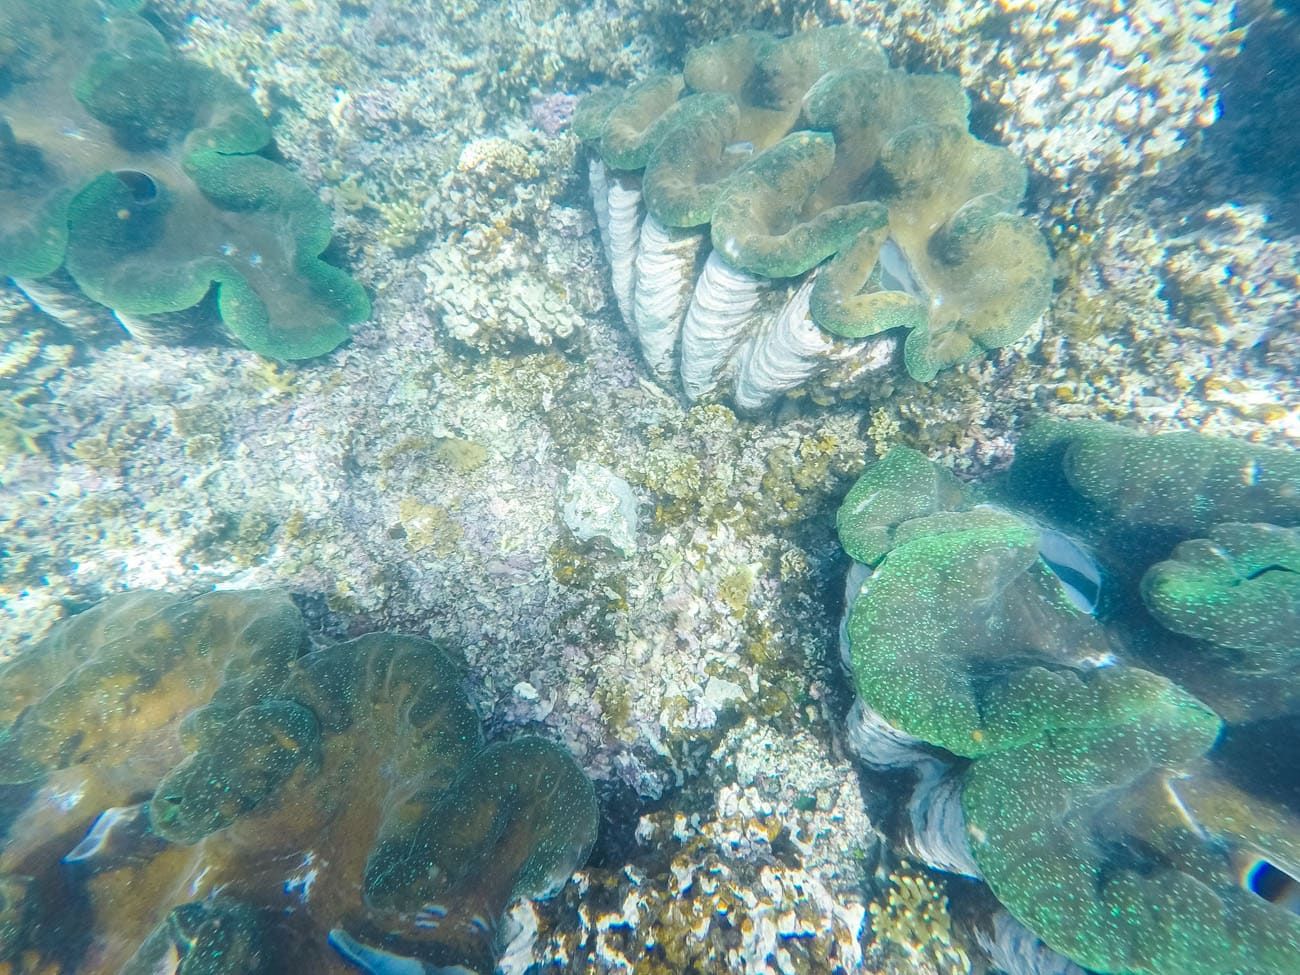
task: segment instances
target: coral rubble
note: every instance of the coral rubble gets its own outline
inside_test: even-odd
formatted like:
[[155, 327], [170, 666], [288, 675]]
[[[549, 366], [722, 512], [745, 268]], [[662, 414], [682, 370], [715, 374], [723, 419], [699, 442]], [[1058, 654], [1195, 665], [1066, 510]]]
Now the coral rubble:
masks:
[[576, 972], [724, 973], [817, 972], [838, 975], [875, 969], [863, 944], [865, 861], [878, 840], [856, 801], [856, 787], [845, 760], [829, 758], [816, 738], [803, 729], [781, 734], [753, 719], [731, 731], [708, 760], [712, 779], [693, 812], [668, 809], [643, 814], [635, 821], [633, 862], [586, 867], [560, 896], [533, 911], [540, 956]]
[[1217, 120], [1218, 105], [1209, 53], [1232, 44], [1233, 7], [1208, 1], [1145, 0], [1120, 6], [1072, 0], [1047, 11], [1019, 0], [957, 6], [938, 6], [917, 0], [885, 5], [854, 4], [845, 0], [831, 0], [833, 14], [872, 29], [889, 48], [954, 72], [998, 107], [997, 133], [1018, 155], [1072, 195], [1087, 196], [1095, 184], [1125, 187], [1171, 158], [1198, 131]]

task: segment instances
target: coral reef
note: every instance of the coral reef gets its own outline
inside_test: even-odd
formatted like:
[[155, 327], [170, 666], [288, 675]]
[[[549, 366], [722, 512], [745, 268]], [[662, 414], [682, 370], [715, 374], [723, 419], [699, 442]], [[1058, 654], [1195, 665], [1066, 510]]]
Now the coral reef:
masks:
[[[1091, 55], [1093, 24], [1151, 21], [1161, 3], [1003, 5], [978, 30], [932, 29], [977, 11], [908, 0], [882, 5], [766, 0], [760, 4], [602, 0], [574, 7], [550, 2], [150, 0], [149, 16], [179, 54], [217, 70], [251, 94], [276, 133], [275, 152], [316, 188], [338, 231], [329, 259], [343, 261], [375, 297], [375, 315], [321, 369], [274, 365], [220, 345], [181, 349], [84, 342], [27, 311], [15, 290], [0, 290], [6, 386], [22, 399], [0, 493], [0, 655], [120, 589], [288, 586], [316, 634], [327, 642], [375, 630], [410, 632], [466, 648], [468, 691], [489, 729], [536, 732], [562, 742], [617, 804], [613, 821], [654, 823], [656, 838], [684, 817], [710, 840], [682, 860], [689, 870], [715, 851], [757, 929], [834, 931], [836, 957], [853, 957], [847, 941], [860, 907], [889, 889], [862, 881], [897, 782], [860, 786], [832, 731], [848, 702], [832, 666], [835, 579], [843, 572], [830, 521], [865, 458], [907, 444], [939, 459], [964, 478], [1009, 463], [1016, 432], [1032, 407], [1070, 417], [1118, 417], [1153, 430], [1196, 430], [1275, 446], [1296, 442], [1295, 244], [1274, 203], [1222, 162], [1214, 143], [1221, 123], [1156, 161], [1197, 125], [1192, 119], [1209, 98], [1259, 130], [1285, 134], [1268, 105], [1285, 61], [1237, 62], [1232, 93], [1219, 40], [1264, 54], [1244, 4], [1233, 27], [1222, 4], [1205, 21], [1177, 17], [1135, 70], [1178, 100], [1169, 113], [1150, 113], [1120, 146], [1104, 113], [1123, 109], [1122, 78], [1105, 105], [1075, 98], [1066, 110], [1085, 122], [1077, 131], [1060, 117], [1039, 154], [1023, 155], [1027, 141], [1044, 132], [1034, 113], [1056, 116], [1060, 70], [1082, 79], [1115, 66]], [[1059, 300], [1022, 341], [914, 383], [901, 369], [863, 368], [851, 388], [871, 401], [871, 412], [840, 407], [831, 381], [752, 425], [717, 403], [684, 408], [649, 381], [608, 295], [606, 269], [562, 107], [593, 84], [628, 85], [742, 29], [802, 30], [853, 17], [913, 73], [920, 67], [956, 72], [976, 99], [971, 132], [1020, 154], [1032, 173], [1026, 205], [1049, 229], [1061, 273]], [[622, 906], [652, 905], [640, 918], [688, 916], [657, 843], [621, 835], [598, 852], [584, 895], [572, 886], [546, 904], [516, 909], [542, 926], [535, 954], [523, 940], [502, 966], [508, 973], [576, 964], [594, 972], [623, 971], [615, 951], [565, 954], [583, 923], [597, 916], [623, 920], [591, 931], [627, 957], [660, 956], [638, 942]], [[635, 555], [619, 559], [574, 543], [555, 498], [580, 461], [599, 464], [629, 484], [640, 505]], [[706, 916], [719, 955], [751, 971], [830, 971], [802, 936], [775, 942], [785, 952]], [[730, 841], [755, 818], [783, 882], [827, 893], [803, 899], [762, 886], [759, 859], [739, 864]], [[1090, 137], [1119, 146], [1117, 179], [1085, 171]], [[977, 969], [979, 949], [961, 937], [970, 884], [947, 884], [958, 940]], [[1050, 92], [1041, 101], [981, 100], [1017, 76]], [[1033, 941], [1003, 912], [990, 927], [993, 958], [1014, 940]], [[857, 932], [866, 968], [903, 963], [867, 932]], [[182, 911], [159, 934], [179, 942], [206, 922]], [[655, 929], [702, 956], [706, 948], [679, 924]], [[704, 921], [708, 874], [698, 869], [692, 922]], [[1227, 648], [1212, 650], [1205, 674], [1220, 676]], [[798, 855], [785, 837], [820, 837]]]
[[318, 258], [332, 237], [328, 213], [300, 177], [256, 153], [270, 142], [271, 131], [252, 99], [216, 72], [175, 56], [154, 28], [123, 5], [86, 0], [56, 5], [37, 0], [22, 0], [6, 7], [0, 27], [6, 37], [19, 39], [4, 54], [6, 85], [0, 100], [0, 209], [6, 225], [0, 239], [0, 273], [31, 284], [28, 290], [40, 303], [49, 275], [63, 267], [74, 288], [112, 310], [128, 331], [154, 340], [187, 338], [203, 330], [202, 314], [175, 316], [203, 303], [210, 292], [222, 329], [263, 355], [289, 359], [308, 358], [329, 351], [347, 338], [348, 326], [369, 316], [366, 294], [346, 273]]
[[44, 451], [44, 439], [58, 429], [50, 417], [50, 399], [48, 382], [58, 377], [75, 355], [75, 346], [57, 340], [49, 331], [34, 326], [22, 330], [6, 325], [0, 329], [0, 379], [7, 396], [0, 406], [0, 472], [6, 472], [12, 463], [26, 456], [35, 456]]
[[463, 666], [431, 642], [381, 632], [313, 651], [300, 613], [282, 593], [222, 592], [186, 599], [148, 590], [114, 597], [61, 624], [0, 668], [6, 729], [0, 736], [0, 780], [6, 788], [0, 874], [11, 891], [0, 959], [23, 958], [25, 967], [84, 972], [152, 972], [169, 963], [186, 972], [342, 971], [340, 956], [370, 972], [442, 965], [486, 973], [494, 969], [496, 920], [514, 899], [553, 894], [584, 861], [595, 839], [598, 815], [593, 787], [564, 750], [540, 738], [484, 744], [477, 717], [460, 689]]
[[574, 130], [591, 146], [591, 189], [619, 308], [656, 376], [670, 382], [676, 375], [692, 401], [726, 384], [742, 409], [757, 410], [822, 373], [836, 370], [850, 378], [866, 364], [887, 365], [891, 346], [871, 337], [896, 329], [909, 329], [902, 355], [911, 377], [926, 382], [942, 370], [1021, 337], [1047, 306], [1051, 275], [1046, 245], [1032, 224], [1015, 213], [1025, 189], [1024, 167], [1005, 150], [978, 141], [967, 130], [969, 100], [950, 76], [915, 76], [889, 69], [879, 48], [851, 29], [825, 28], [779, 40], [756, 32], [738, 35], [692, 51], [681, 75], [654, 75], [624, 92], [602, 89], [580, 104]]
[[[265, 111], [274, 107], [281, 146], [310, 180], [329, 184], [335, 220], [376, 292], [386, 290], [411, 262], [434, 268], [423, 251], [406, 258], [379, 242], [374, 223], [381, 207], [407, 200], [423, 212], [424, 235], [452, 269], [436, 286], [403, 284], [409, 301], [433, 308], [432, 325], [467, 326], [473, 347], [495, 350], [572, 333], [573, 313], [590, 316], [604, 302], [599, 258], [585, 237], [548, 236], [549, 213], [561, 229], [586, 216], [570, 171], [555, 168], [571, 155], [563, 139], [537, 144], [527, 110], [538, 96], [579, 91], [592, 77], [623, 81], [681, 59], [687, 46], [746, 27], [809, 27], [848, 19], [887, 45], [896, 62], [958, 72], [973, 93], [999, 90], [1019, 67], [1040, 62], [1050, 32], [1052, 59], [1033, 75], [1054, 102], [1056, 77], [1096, 70], [1112, 94], [1105, 111], [1123, 104], [1122, 77], [1084, 54], [1111, 19], [1173, 31], [1148, 53], [1141, 70], [1173, 101], [1137, 126], [1149, 145], [1164, 145], [1175, 118], [1184, 133], [1216, 90], [1205, 87], [1230, 10], [1218, 4], [1205, 16], [1165, 11], [1161, 0], [1115, 12], [1073, 3], [1060, 18], [1020, 5], [997, 18], [923, 3], [841, 6], [775, 2], [759, 9], [610, 0], [572, 12], [525, 0], [497, 6], [371, 5], [364, 15], [333, 0], [288, 7], [174, 0], [157, 7], [188, 41], [185, 51], [246, 82]], [[903, 441], [936, 453], [961, 470], [1006, 462], [1012, 430], [1030, 406], [1072, 417], [1095, 415], [1272, 440], [1298, 436], [1297, 350], [1289, 338], [1286, 298], [1294, 289], [1294, 243], [1279, 239], [1266, 214], [1233, 206], [1189, 239], [1201, 213], [1232, 197], [1235, 178], [1203, 199], [1181, 192], [1217, 166], [1213, 155], [1163, 157], [1167, 177], [1117, 180], [1131, 189], [1118, 197], [1086, 173], [1066, 180], [1090, 189], [1085, 213], [1051, 178], [1034, 182], [1028, 203], [1043, 214], [1061, 254], [1061, 298], [1048, 316], [1045, 341], [1037, 328], [1023, 341], [920, 387], [881, 369], [863, 370], [851, 384], [899, 422]], [[542, 147], [540, 183], [556, 189], [536, 198], [523, 219], [548, 246], [529, 248], [529, 270], [477, 275], [476, 260], [436, 236], [459, 225], [435, 189], [471, 144], [493, 136]], [[1017, 100], [1001, 97], [995, 107], [976, 106], [976, 132], [990, 128], [1033, 168], [1045, 157], [1021, 149], [1042, 126]], [[1183, 319], [1180, 282], [1194, 279], [1220, 326], [1245, 335], [1269, 334], [1265, 346], [1242, 347]], [[519, 286], [533, 292], [545, 276], [569, 295], [566, 308], [524, 320], [509, 305], [540, 307], [534, 299], [506, 300]], [[1093, 145], [1064, 123], [1052, 130], [1049, 154], [1077, 168], [1086, 165]], [[499, 52], [501, 36], [529, 37], [504, 70], [486, 52]], [[827, 404], [839, 394], [811, 384], [809, 398]], [[342, 205], [340, 187], [360, 192], [362, 203]], [[1077, 98], [1069, 111], [1088, 115], [1098, 104]], [[471, 295], [482, 316], [470, 319], [460, 294]], [[474, 209], [487, 212], [499, 203], [483, 192]], [[488, 234], [492, 221], [460, 228]], [[1260, 401], [1261, 387], [1281, 391]], [[1110, 131], [1103, 117], [1090, 130]]]
[[1300, 713], [1291, 684], [1300, 654], [1295, 635], [1294, 526], [1300, 524], [1300, 454], [1185, 433], [1148, 436], [1105, 424], [1047, 422], [1029, 429], [1003, 482], [986, 489], [965, 486], [914, 451], [897, 447], [865, 472], [839, 511], [840, 537], [857, 562], [848, 585], [845, 650], [861, 701], [854, 734], [870, 765], [913, 768], [917, 780], [909, 805], [912, 849], [940, 867], [982, 877], [1010, 912], [1051, 947], [1093, 971], [1158, 973], [1286, 972], [1299, 962], [1300, 922], [1272, 879], [1295, 878], [1300, 867], [1300, 817], [1294, 775], [1280, 771]]
[[503, 352], [521, 347], [574, 346], [585, 330], [583, 315], [597, 308], [595, 295], [569, 285], [555, 270], [556, 261], [590, 261], [590, 217], [559, 201], [572, 177], [569, 170], [575, 149], [573, 137], [559, 133], [545, 138], [519, 127], [507, 137], [478, 138], [468, 143], [422, 207], [439, 239], [421, 261], [431, 295], [441, 307], [439, 324], [449, 337], [475, 351]]

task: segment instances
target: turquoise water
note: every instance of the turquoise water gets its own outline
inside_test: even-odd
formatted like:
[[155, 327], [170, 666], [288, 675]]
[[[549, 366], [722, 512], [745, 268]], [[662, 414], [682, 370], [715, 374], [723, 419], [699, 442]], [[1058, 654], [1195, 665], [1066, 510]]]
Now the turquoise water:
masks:
[[232, 0], [0, 0], [0, 521], [0, 972], [1004, 972], [1289, 973], [1300, 970], [1300, 795], [1295, 778], [1300, 493], [1297, 301], [1295, 12], [1286, 4], [978, 5], [799, 3], [237, 3]]

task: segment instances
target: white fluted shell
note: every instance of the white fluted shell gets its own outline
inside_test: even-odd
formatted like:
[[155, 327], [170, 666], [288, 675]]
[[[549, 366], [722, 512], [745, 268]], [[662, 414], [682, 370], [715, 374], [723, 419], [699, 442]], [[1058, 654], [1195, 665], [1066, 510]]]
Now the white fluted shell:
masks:
[[638, 339], [643, 355], [657, 379], [669, 384], [679, 379], [688, 400], [697, 400], [725, 382], [734, 383], [733, 396], [738, 409], [754, 412], [770, 407], [780, 396], [814, 379], [835, 390], [853, 386], [858, 378], [895, 364], [899, 340], [888, 334], [858, 341], [843, 340], [819, 328], [808, 313], [813, 276], [807, 277], [776, 311], [778, 281], [735, 269], [708, 246], [708, 231], [668, 228], [645, 211], [640, 174], [611, 172], [597, 156], [589, 162], [589, 182], [597, 224], [610, 271], [612, 288], [622, 318]]
[[876, 335], [852, 344], [853, 350], [850, 354], [833, 356], [824, 370], [815, 376], [818, 387], [830, 392], [840, 392], [861, 388], [865, 380], [870, 376], [883, 373], [887, 375], [893, 370], [898, 361], [901, 342], [897, 334], [888, 332]]
[[117, 327], [110, 309], [84, 296], [69, 279], [60, 272], [47, 278], [35, 279], [13, 279], [13, 283], [31, 302], [38, 310], [54, 319], [72, 331], [86, 337], [91, 337], [117, 331]]
[[682, 331], [681, 378], [687, 397], [694, 401], [712, 390], [724, 375], [762, 310], [763, 299], [773, 286], [772, 280], [732, 268], [717, 252], [713, 250], [705, 262], [688, 309]]
[[859, 698], [854, 702], [846, 721], [847, 740], [850, 747], [865, 763], [879, 769], [908, 769], [916, 774], [916, 782], [907, 801], [909, 832], [903, 844], [911, 855], [935, 869], [978, 878], [980, 873], [970, 851], [961, 799], [962, 785], [961, 771], [926, 747], [925, 743], [908, 735], [891, 725]]
[[782, 395], [844, 363], [860, 363], [864, 368], [859, 373], [892, 365], [896, 341], [891, 337], [873, 337], [857, 341], [843, 340], [824, 330], [814, 322], [809, 312], [810, 296], [816, 276], [815, 272], [805, 280], [775, 317], [764, 321], [752, 334], [740, 352], [734, 396], [737, 407], [752, 412], [766, 408]]
[[809, 298], [816, 275], [810, 275], [774, 317], [762, 323], [749, 337], [740, 351], [734, 396], [737, 406], [744, 410], [754, 411], [768, 406], [781, 394], [799, 385], [825, 367], [827, 358], [835, 348], [832, 337], [812, 322], [809, 313]]
[[[878, 769], [910, 769], [918, 776], [907, 805], [911, 830], [905, 845], [914, 856], [934, 868], [975, 877], [980, 875], [969, 848], [961, 802], [961, 771], [924, 742], [894, 726], [861, 699], [856, 698], [846, 719], [846, 735], [849, 746], [864, 763]], [[839, 631], [841, 656], [846, 669], [852, 672], [851, 649], [847, 625], [852, 606], [870, 582], [872, 569], [855, 561], [846, 575], [845, 590], [845, 608]]]
[[608, 172], [603, 162], [598, 155], [593, 154], [590, 159], [588, 169], [589, 187], [601, 243], [605, 249], [607, 260], [609, 255], [609, 185]]
[[[200, 330], [193, 315], [188, 315], [183, 312], [152, 315], [131, 315], [115, 310], [113, 315], [128, 334], [135, 340], [144, 344], [159, 346], [179, 345], [194, 340]], [[224, 329], [215, 329], [212, 334], [219, 335], [224, 334]]]
[[609, 180], [607, 198], [608, 220], [606, 238], [607, 255], [611, 269], [611, 283], [620, 312], [625, 322], [634, 324], [634, 302], [637, 253], [642, 215], [642, 195], [639, 177], [619, 174]]
[[1084, 969], [1051, 949], [1004, 910], [999, 910], [992, 916], [992, 932], [976, 927], [976, 939], [988, 955], [994, 967], [1008, 975], [1087, 975]]
[[643, 354], [650, 368], [661, 381], [672, 382], [677, 369], [676, 353], [683, 321], [694, 290], [699, 258], [707, 240], [702, 232], [665, 227], [650, 214], [641, 223], [639, 244], [635, 267], [634, 326]]
[[853, 560], [846, 574], [845, 584], [844, 607], [839, 626], [839, 647], [842, 664], [847, 672], [852, 673], [853, 667], [851, 657], [851, 643], [848, 632], [848, 623], [852, 607], [873, 574], [872, 567]]
[[88, 338], [125, 332], [138, 342], [151, 345], [168, 346], [187, 344], [199, 338], [206, 340], [230, 340], [229, 333], [211, 306], [207, 306], [149, 315], [134, 315], [106, 307], [82, 294], [70, 277], [61, 272], [38, 280], [14, 279], [14, 284], [32, 301], [33, 305], [68, 328]]
[[929, 763], [933, 763], [946, 767], [922, 741], [906, 734], [890, 724], [877, 712], [858, 698], [854, 702], [846, 720], [846, 733], [849, 746], [862, 761], [875, 768], [882, 769], [910, 768]]
[[976, 878], [982, 877], [970, 851], [963, 809], [961, 805], [962, 781], [961, 771], [933, 758], [917, 766], [919, 777], [907, 807], [912, 832], [905, 845], [911, 854], [933, 868]]

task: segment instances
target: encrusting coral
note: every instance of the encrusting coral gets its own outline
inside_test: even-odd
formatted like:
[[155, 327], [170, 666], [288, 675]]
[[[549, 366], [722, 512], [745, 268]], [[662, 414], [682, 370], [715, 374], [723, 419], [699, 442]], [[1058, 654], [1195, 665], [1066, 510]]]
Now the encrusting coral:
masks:
[[382, 632], [310, 651], [304, 621], [286, 595], [266, 592], [219, 592], [192, 598], [142, 590], [111, 598], [66, 622], [0, 669], [0, 781], [4, 787], [0, 873], [0, 962], [22, 959], [23, 971], [152, 972], [238, 973], [346, 970], [344, 959], [370, 972], [494, 969], [498, 920], [512, 900], [553, 893], [584, 860], [595, 838], [598, 814], [593, 787], [564, 749], [538, 738], [484, 744], [477, 716], [460, 689], [463, 667], [432, 642]]
[[0, 52], [5, 85], [0, 97], [0, 274], [12, 276], [36, 302], [58, 316], [61, 289], [72, 289], [113, 311], [128, 331], [146, 340], [173, 341], [202, 336], [213, 315], [227, 334], [260, 354], [285, 359], [307, 358], [328, 352], [347, 338], [349, 325], [369, 317], [369, 300], [354, 279], [318, 257], [331, 240], [330, 216], [311, 188], [293, 172], [258, 154], [271, 140], [270, 128], [250, 96], [219, 73], [175, 56], [154, 28], [132, 12], [138, 3], [79, 0], [55, 5], [44, 0], [15, 0], [0, 11], [0, 35], [12, 39]]
[[1155, 975], [1282, 974], [1300, 967], [1300, 922], [1286, 893], [1300, 876], [1300, 790], [1292, 759], [1300, 702], [1292, 689], [1300, 659], [1295, 623], [1297, 609], [1295, 525], [1300, 524], [1300, 454], [1190, 434], [1147, 436], [1105, 424], [1045, 422], [1031, 429], [1002, 485], [967, 487], [914, 451], [897, 447], [865, 472], [839, 512], [840, 538], [857, 562], [849, 580], [845, 649], [860, 699], [854, 734], [868, 764], [915, 769], [907, 844], [934, 865], [983, 878], [1012, 915], [1056, 951], [1093, 971]]
[[954, 77], [892, 71], [879, 48], [850, 27], [810, 30], [781, 40], [751, 31], [692, 51], [681, 74], [654, 75], [623, 91], [604, 89], [585, 98], [574, 121], [575, 132], [591, 147], [590, 186], [619, 307], [655, 374], [668, 382], [678, 375], [688, 398], [697, 399], [726, 384], [740, 407], [756, 410], [819, 375], [842, 387], [893, 358], [892, 329], [908, 329], [902, 355], [909, 374], [924, 382], [945, 369], [1021, 337], [1047, 306], [1052, 276], [1045, 241], [1032, 223], [1015, 212], [1025, 191], [1025, 168], [1008, 151], [977, 140], [966, 128], [970, 102]]

